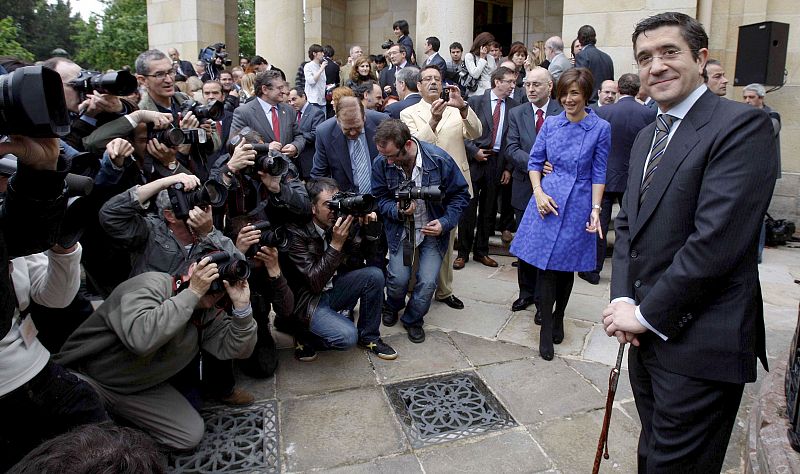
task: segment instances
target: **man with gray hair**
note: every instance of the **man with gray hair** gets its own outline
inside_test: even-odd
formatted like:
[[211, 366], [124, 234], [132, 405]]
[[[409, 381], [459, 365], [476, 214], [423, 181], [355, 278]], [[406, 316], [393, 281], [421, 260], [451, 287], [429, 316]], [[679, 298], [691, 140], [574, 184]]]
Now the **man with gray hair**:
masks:
[[420, 69], [414, 66], [409, 66], [398, 71], [395, 77], [395, 85], [400, 101], [391, 104], [383, 110], [389, 114], [391, 118], [399, 119], [401, 111], [409, 107], [418, 103], [421, 99], [418, 89], [418, 84], [420, 76]]
[[558, 36], [554, 36], [547, 39], [544, 46], [546, 58], [550, 61], [548, 68], [554, 84], [556, 83], [563, 72], [573, 67], [572, 62], [565, 56], [563, 51], [564, 45], [563, 40]]
[[356, 60], [363, 55], [363, 51], [361, 46], [355, 45], [350, 48], [349, 52], [349, 56], [347, 62], [340, 68], [340, 72], [341, 84], [339, 85], [344, 85], [344, 82], [349, 78], [351, 70]]

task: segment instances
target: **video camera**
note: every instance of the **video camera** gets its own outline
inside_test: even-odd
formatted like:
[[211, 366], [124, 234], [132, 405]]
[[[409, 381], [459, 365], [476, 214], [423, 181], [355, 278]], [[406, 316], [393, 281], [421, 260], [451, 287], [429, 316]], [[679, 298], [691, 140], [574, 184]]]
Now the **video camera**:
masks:
[[82, 70], [78, 77], [67, 83], [83, 95], [93, 92], [118, 96], [126, 96], [131, 94], [136, 91], [138, 87], [138, 83], [135, 77], [127, 70], [120, 70], [107, 73], [103, 73], [95, 71]]
[[60, 75], [53, 70], [39, 66], [29, 66], [16, 69], [14, 72], [0, 76], [0, 134], [9, 135], [24, 135], [30, 137], [63, 137], [70, 133], [69, 114], [66, 105]]
[[388, 39], [380, 45], [381, 48], [385, 50], [387, 50], [392, 47], [395, 43], [393, 40], [389, 39]]
[[212, 180], [208, 180], [198, 187], [190, 191], [185, 191], [182, 183], [178, 183], [167, 189], [173, 212], [176, 218], [186, 221], [189, 216], [189, 211], [196, 206], [202, 208], [207, 206], [220, 207], [224, 204], [227, 198], [227, 190], [224, 185]]
[[[255, 164], [247, 169], [255, 179], [258, 177], [257, 172], [261, 171], [273, 176], [282, 176], [288, 172], [290, 161], [288, 157], [279, 151], [274, 150], [270, 150], [268, 145], [263, 143], [250, 143], [256, 153]], [[251, 133], [250, 127], [245, 127], [229, 139], [228, 152], [232, 156], [236, 148], [243, 140], [247, 142], [247, 135]]]
[[252, 225], [255, 230], [261, 231], [260, 239], [258, 243], [252, 245], [245, 254], [248, 259], [255, 256], [262, 246], [274, 247], [280, 251], [287, 251], [289, 246], [288, 239], [285, 230], [281, 227], [272, 227], [269, 221], [262, 221]]
[[338, 215], [351, 215], [357, 217], [363, 216], [377, 210], [377, 205], [375, 197], [370, 194], [358, 194], [351, 192], [337, 191], [327, 203], [327, 206]]
[[216, 263], [218, 268], [219, 278], [214, 280], [209, 287], [208, 293], [215, 293], [224, 291], [224, 286], [222, 281], [227, 281], [231, 284], [247, 279], [250, 275], [250, 268], [247, 262], [235, 256], [223, 251], [215, 250], [200, 257], [196, 262], [200, 262], [203, 258], [210, 257], [209, 263]]
[[224, 51], [226, 48], [225, 44], [221, 43], [217, 43], [207, 47], [200, 51], [198, 58], [210, 65], [214, 63], [216, 59], [221, 59], [223, 64], [229, 67], [232, 63], [230, 59], [228, 59], [228, 53]]

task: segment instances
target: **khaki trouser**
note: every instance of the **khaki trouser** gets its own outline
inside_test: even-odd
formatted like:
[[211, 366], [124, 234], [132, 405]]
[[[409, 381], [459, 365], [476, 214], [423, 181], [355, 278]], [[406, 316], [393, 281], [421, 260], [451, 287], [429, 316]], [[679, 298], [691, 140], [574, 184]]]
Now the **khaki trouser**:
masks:
[[439, 300], [447, 298], [453, 294], [452, 286], [453, 276], [452, 258], [456, 233], [456, 227], [450, 231], [450, 236], [447, 250], [443, 258], [437, 282], [437, 289], [435, 293], [435, 299]]

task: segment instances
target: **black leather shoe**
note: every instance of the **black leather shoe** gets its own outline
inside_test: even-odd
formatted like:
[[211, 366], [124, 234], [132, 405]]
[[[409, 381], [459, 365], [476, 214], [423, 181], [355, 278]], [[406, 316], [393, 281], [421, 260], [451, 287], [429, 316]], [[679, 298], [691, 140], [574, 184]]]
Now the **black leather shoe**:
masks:
[[437, 299], [437, 301], [442, 302], [454, 309], [460, 310], [464, 308], [464, 303], [458, 298], [454, 295], [450, 295], [449, 297], [442, 299]]
[[382, 320], [384, 325], [388, 327], [394, 326], [398, 320], [398, 313], [393, 311], [384, 305], [382, 309]]
[[512, 304], [511, 308], [512, 312], [522, 311], [526, 309], [534, 303], [534, 297], [526, 297], [524, 298], [519, 298], [515, 300]]
[[599, 273], [591, 272], [578, 272], [578, 276], [582, 279], [593, 285], [599, 285], [600, 277]]
[[424, 342], [425, 338], [425, 334], [424, 329], [420, 326], [411, 326], [403, 325], [407, 332], [409, 340], [414, 343], [420, 343]]
[[540, 326], [542, 323], [542, 318], [541, 313], [537, 307], [537, 310], [534, 317], [534, 322], [535, 324]]

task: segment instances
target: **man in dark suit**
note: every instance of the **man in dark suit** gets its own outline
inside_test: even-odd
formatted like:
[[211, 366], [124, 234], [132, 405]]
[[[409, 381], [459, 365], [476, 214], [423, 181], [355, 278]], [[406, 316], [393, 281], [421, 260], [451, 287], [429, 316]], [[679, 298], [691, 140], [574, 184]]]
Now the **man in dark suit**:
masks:
[[454, 270], [463, 269], [472, 252], [475, 260], [489, 267], [498, 267], [497, 262], [488, 256], [488, 246], [489, 236], [493, 234], [493, 218], [496, 211], [496, 195], [498, 184], [507, 185], [511, 182], [511, 172], [504, 169], [504, 160], [506, 149], [506, 137], [508, 130], [508, 114], [517, 103], [509, 97], [513, 90], [516, 81], [514, 71], [501, 66], [494, 71], [491, 78], [493, 88], [478, 96], [473, 96], [468, 99], [469, 106], [474, 110], [482, 124], [482, 135], [476, 140], [464, 140], [470, 167], [473, 194], [468, 207], [462, 216], [458, 226], [458, 255], [453, 264]]
[[189, 77], [197, 75], [191, 62], [185, 60], [181, 60], [178, 51], [174, 48], [169, 48], [167, 52], [173, 63], [173, 66], [176, 73], [176, 81], [185, 81]]
[[[602, 229], [607, 230], [611, 216], [612, 207], [615, 202], [621, 203], [627, 182], [631, 147], [639, 131], [649, 124], [653, 123], [656, 117], [656, 110], [647, 107], [637, 102], [634, 96], [638, 93], [641, 83], [637, 75], [628, 73], [621, 76], [616, 87], [619, 91], [620, 97], [618, 102], [605, 105], [597, 109], [597, 115], [609, 122], [611, 126], [611, 147], [607, 163], [606, 184], [601, 204], [600, 220]], [[597, 265], [594, 272], [578, 272], [579, 277], [592, 284], [598, 284], [603, 266], [606, 253], [606, 240], [597, 238]]]
[[254, 87], [257, 95], [257, 99], [240, 106], [234, 112], [231, 133], [236, 134], [245, 127], [249, 127], [259, 133], [269, 145], [270, 149], [279, 151], [292, 158], [296, 157], [304, 150], [305, 140], [296, 120], [296, 111], [290, 106], [281, 102], [282, 96], [281, 87], [284, 82], [279, 72], [275, 70], [268, 70], [257, 74]]
[[309, 106], [303, 88], [295, 87], [290, 91], [289, 98], [289, 102], [297, 113], [297, 120], [301, 132], [305, 141], [305, 145], [303, 150], [298, 157], [297, 163], [301, 179], [308, 180], [312, 169], [315, 150], [316, 132], [317, 127], [325, 120], [325, 112], [321, 109], [317, 107]]
[[760, 225], [773, 190], [777, 168], [772, 161], [752, 159], [774, 154], [774, 141], [768, 115], [749, 106], [719, 98], [705, 87], [702, 74], [708, 55], [708, 37], [698, 21], [681, 13], [663, 13], [640, 21], [634, 32], [634, 50], [641, 80], [660, 107], [656, 122], [642, 129], [632, 147], [628, 184], [615, 225], [616, 235], [611, 290], [612, 303], [603, 311], [605, 331], [622, 341], [632, 341], [628, 362], [631, 383], [642, 426], [638, 449], [639, 472], [655, 473], [670, 472], [705, 473], [720, 472], [745, 383], [756, 380], [758, 357], [767, 368], [762, 301], [757, 264], [757, 249]]
[[[536, 67], [528, 72], [523, 82], [527, 97], [527, 102], [513, 109], [509, 115], [505, 168], [512, 173], [512, 189], [511, 204], [514, 210], [517, 226], [521, 220], [531, 198], [532, 188], [528, 173], [528, 162], [537, 134], [547, 117], [555, 116], [563, 110], [556, 100], [550, 100], [553, 84], [550, 74], [547, 69]], [[512, 303], [512, 311], [521, 311], [535, 303], [535, 295], [537, 268], [520, 259], [518, 263], [518, 272], [519, 298]], [[540, 315], [537, 308], [537, 320]]]
[[425, 66], [430, 65], [436, 66], [443, 75], [447, 70], [447, 65], [445, 60], [439, 53], [440, 45], [440, 41], [437, 37], [431, 36], [426, 39], [424, 52], [427, 57], [424, 64]]
[[371, 170], [372, 162], [379, 155], [374, 140], [375, 132], [379, 123], [389, 117], [384, 114], [372, 111], [365, 111], [360, 101], [353, 97], [344, 97], [338, 101], [336, 116], [326, 120], [317, 127], [316, 149], [313, 160], [313, 166], [310, 174], [312, 178], [331, 177], [338, 183], [339, 190], [348, 192], [371, 193]]
[[398, 71], [409, 65], [407, 61], [407, 53], [405, 47], [399, 44], [395, 44], [388, 49], [386, 53], [386, 57], [392, 65], [385, 67], [380, 73], [379, 80], [379, 84], [383, 92], [385, 97], [392, 96], [397, 96], [397, 92], [395, 88], [395, 76]]
[[599, 85], [606, 80], [614, 81], [614, 67], [613, 62], [610, 56], [604, 52], [596, 48], [596, 33], [594, 28], [590, 25], [583, 25], [578, 32], [578, 39], [583, 49], [576, 55], [575, 67], [582, 67], [587, 68], [591, 71], [593, 78], [593, 95], [588, 103], [593, 103], [597, 102]]
[[389, 114], [391, 118], [399, 119], [402, 111], [407, 108], [418, 103], [422, 99], [418, 89], [418, 84], [420, 76], [420, 72], [418, 68], [414, 66], [409, 66], [397, 72], [395, 79], [395, 85], [398, 95], [401, 100], [385, 107], [384, 112]]

